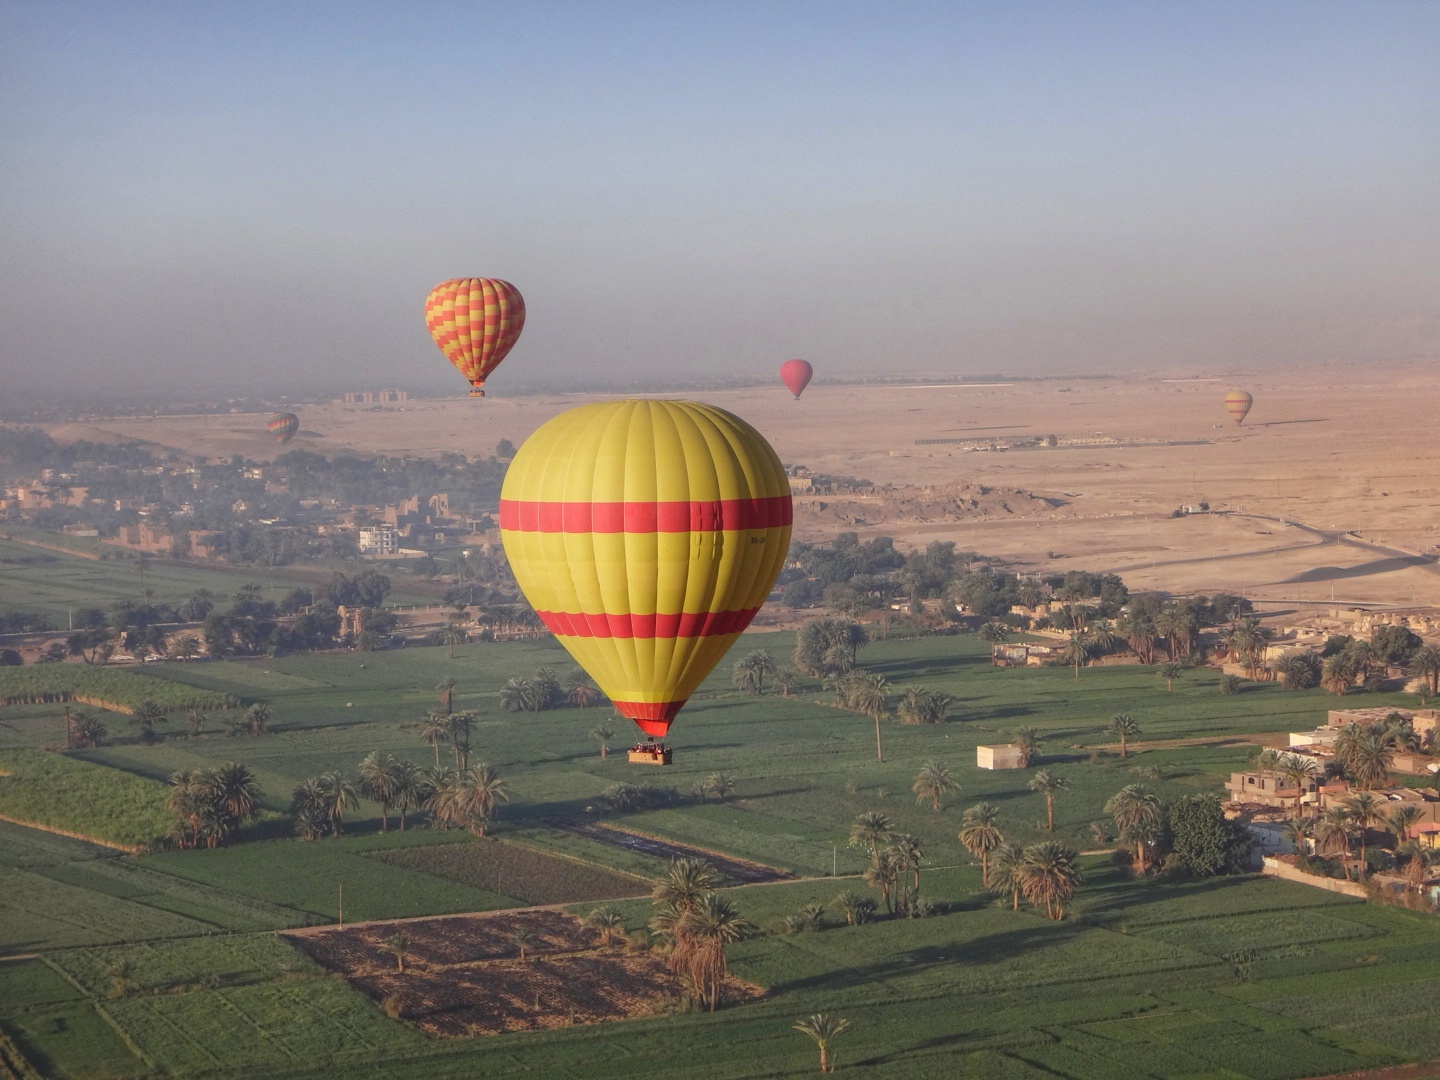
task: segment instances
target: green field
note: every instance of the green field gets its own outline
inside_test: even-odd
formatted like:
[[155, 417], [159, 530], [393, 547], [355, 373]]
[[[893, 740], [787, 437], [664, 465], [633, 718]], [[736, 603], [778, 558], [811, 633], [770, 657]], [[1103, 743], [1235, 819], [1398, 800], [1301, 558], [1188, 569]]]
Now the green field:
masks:
[[[168, 734], [155, 746], [130, 741], [68, 756], [119, 775], [163, 780], [173, 771], [241, 760], [259, 776], [268, 810], [283, 811], [298, 779], [329, 768], [351, 771], [373, 749], [434, 761], [415, 731], [442, 677], [457, 678], [456, 706], [477, 711], [472, 760], [495, 763], [512, 792], [495, 828], [499, 839], [648, 877], [663, 861], [558, 831], [550, 822], [584, 816], [605, 788], [622, 780], [690, 786], [717, 770], [736, 778], [734, 799], [608, 818], [618, 825], [778, 866], [812, 880], [736, 889], [735, 903], [764, 929], [810, 902], [830, 902], [863, 863], [845, 841], [855, 814], [878, 808], [925, 844], [924, 893], [952, 906], [938, 917], [753, 939], [732, 948], [734, 972], [770, 991], [761, 1002], [720, 1011], [448, 1043], [386, 1018], [367, 997], [318, 972], [268, 931], [334, 920], [343, 884], [346, 921], [501, 908], [527, 899], [483, 863], [492, 842], [418, 828], [380, 834], [378, 807], [362, 803], [339, 838], [303, 843], [268, 825], [229, 848], [129, 857], [34, 831], [0, 826], [0, 872], [19, 885], [0, 894], [0, 954], [40, 953], [44, 960], [0, 964], [0, 1025], [49, 1076], [309, 1076], [799, 1076], [815, 1070], [814, 1047], [789, 1025], [813, 1011], [839, 1012], [855, 1024], [834, 1046], [844, 1071], [873, 1076], [1293, 1078], [1440, 1057], [1440, 1031], [1424, 1011], [1440, 988], [1440, 934], [1433, 918], [1259, 877], [1162, 884], [1120, 880], [1103, 857], [1090, 858], [1073, 918], [1057, 924], [992, 901], [955, 836], [963, 809], [983, 797], [999, 805], [1006, 836], [1025, 843], [1044, 836], [1044, 799], [1026, 788], [1030, 774], [975, 769], [975, 748], [1030, 722], [1042, 731], [1041, 762], [1070, 781], [1057, 798], [1056, 836], [1089, 849], [1106, 799], [1125, 784], [1143, 780], [1167, 798], [1217, 789], [1254, 748], [1238, 744], [1095, 754], [1111, 714], [1130, 711], [1150, 740], [1310, 729], [1336, 700], [1318, 691], [1287, 693], [1271, 683], [1220, 696], [1214, 672], [1186, 672], [1171, 694], [1148, 668], [1000, 670], [975, 636], [876, 642], [860, 652], [861, 667], [886, 673], [896, 690], [921, 685], [956, 695], [951, 723], [923, 728], [884, 724], [886, 763], [876, 763], [872, 721], [840, 709], [811, 681], [792, 698], [739, 696], [718, 671], [675, 725], [676, 766], [662, 771], [627, 764], [622, 730], [604, 762], [589, 731], [609, 710], [508, 714], [498, 708], [499, 686], [546, 663], [565, 673], [569, 660], [553, 642], [410, 649], [152, 667], [147, 674], [272, 705], [276, 731], [261, 738]], [[56, 720], [33, 705], [1, 713], [0, 746], [55, 745]], [[925, 760], [947, 762], [963, 788], [936, 814], [909, 787]], [[132, 964], [137, 992], [111, 1000], [105, 968], [119, 956]], [[793, 635], [755, 633], [740, 644], [788, 657]], [[644, 925], [648, 903], [617, 901], [632, 926]], [[1414, 703], [1399, 695], [1365, 695], [1363, 704]]]

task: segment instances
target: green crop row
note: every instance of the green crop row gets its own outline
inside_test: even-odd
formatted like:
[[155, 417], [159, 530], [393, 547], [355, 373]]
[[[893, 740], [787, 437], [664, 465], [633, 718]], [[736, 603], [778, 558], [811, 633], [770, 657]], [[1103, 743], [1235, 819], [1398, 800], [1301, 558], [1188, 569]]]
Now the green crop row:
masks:
[[0, 669], [0, 705], [24, 705], [75, 701], [122, 713], [130, 713], [143, 701], [152, 701], [166, 710], [204, 709], [221, 710], [241, 707], [244, 703], [235, 695], [202, 690], [176, 682], [121, 669], [67, 663], [35, 665]]
[[0, 817], [128, 849], [137, 849], [164, 838], [172, 823], [165, 808], [166, 788], [162, 783], [122, 771], [49, 752], [20, 748], [0, 749]]

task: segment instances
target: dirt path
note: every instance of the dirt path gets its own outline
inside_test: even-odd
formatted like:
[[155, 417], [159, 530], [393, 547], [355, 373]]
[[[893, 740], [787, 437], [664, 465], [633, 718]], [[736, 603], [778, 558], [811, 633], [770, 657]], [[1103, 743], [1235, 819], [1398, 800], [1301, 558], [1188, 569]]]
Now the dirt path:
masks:
[[677, 843], [608, 825], [592, 822], [553, 823], [554, 828], [613, 846], [665, 858], [700, 858], [705, 860], [724, 876], [743, 884], [755, 884], [795, 880], [795, 875], [772, 867], [735, 858], [721, 853]]
[[[1129, 751], [1137, 752], [1143, 750], [1180, 748], [1198, 746], [1226, 746], [1255, 745], [1263, 747], [1283, 747], [1289, 745], [1289, 732], [1275, 732], [1242, 735], [1195, 737], [1165, 740], [1131, 741], [1127, 743]], [[1095, 744], [1093, 749], [1119, 752], [1120, 742], [1105, 744]]]

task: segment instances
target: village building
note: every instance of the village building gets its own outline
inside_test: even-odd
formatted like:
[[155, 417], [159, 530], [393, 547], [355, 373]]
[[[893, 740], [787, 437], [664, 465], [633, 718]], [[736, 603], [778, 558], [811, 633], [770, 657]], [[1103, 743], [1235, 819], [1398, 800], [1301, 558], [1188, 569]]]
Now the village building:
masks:
[[1000, 745], [977, 745], [976, 756], [977, 767], [992, 770], [1023, 769], [1023, 752], [1021, 746], [1014, 744], [1002, 744]]

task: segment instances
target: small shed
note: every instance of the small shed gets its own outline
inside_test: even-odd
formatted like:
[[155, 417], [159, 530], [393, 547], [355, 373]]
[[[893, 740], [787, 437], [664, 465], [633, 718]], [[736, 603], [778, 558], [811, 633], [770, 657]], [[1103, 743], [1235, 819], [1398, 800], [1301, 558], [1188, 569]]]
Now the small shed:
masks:
[[1002, 745], [981, 745], [977, 747], [977, 767], [992, 770], [1023, 768], [1021, 746], [1014, 744], [1004, 744]]

